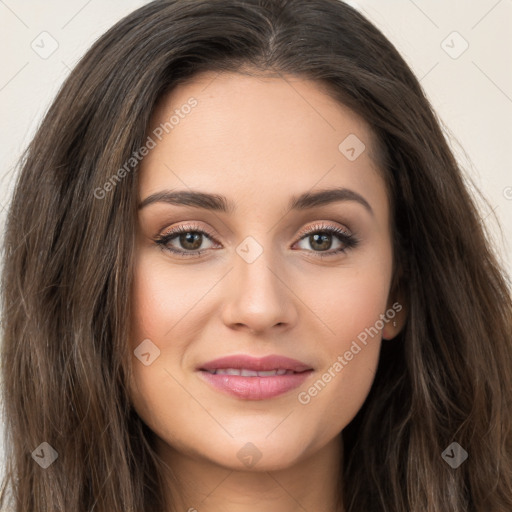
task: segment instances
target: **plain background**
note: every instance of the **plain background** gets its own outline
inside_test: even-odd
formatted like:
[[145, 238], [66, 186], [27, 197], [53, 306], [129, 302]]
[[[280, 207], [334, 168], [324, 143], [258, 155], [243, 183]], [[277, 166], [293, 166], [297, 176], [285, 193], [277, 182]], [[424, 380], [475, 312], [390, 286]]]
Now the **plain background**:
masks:
[[[512, 0], [481, 0], [473, 2], [458, 0], [354, 0], [349, 2], [381, 29], [397, 48], [414, 71], [444, 126], [446, 135], [456, 155], [466, 172], [489, 201], [490, 206], [481, 204], [481, 215], [489, 227], [507, 274], [512, 275], [512, 209], [511, 135], [512, 107]], [[73, 67], [94, 41], [123, 16], [149, 2], [141, 0], [46, 0], [0, 0], [0, 40], [2, 49], [0, 67], [0, 106], [2, 114], [0, 125], [0, 225], [3, 231], [6, 210], [16, 175], [16, 163], [61, 85]], [[0, 442], [0, 476], [2, 472], [3, 452]], [[500, 233], [494, 214], [503, 227]]]

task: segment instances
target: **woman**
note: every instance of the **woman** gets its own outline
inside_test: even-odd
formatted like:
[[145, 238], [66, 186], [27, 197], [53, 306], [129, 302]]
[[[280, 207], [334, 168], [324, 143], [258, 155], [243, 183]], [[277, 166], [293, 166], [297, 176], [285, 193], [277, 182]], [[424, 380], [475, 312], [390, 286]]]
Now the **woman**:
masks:
[[8, 463], [4, 490], [12, 489], [14, 510], [247, 511], [506, 511], [512, 508], [511, 295], [461, 173], [418, 82], [390, 42], [356, 11], [336, 0], [154, 1], [122, 20], [97, 41], [68, 78], [27, 151], [8, 215], [3, 276], [3, 371]]

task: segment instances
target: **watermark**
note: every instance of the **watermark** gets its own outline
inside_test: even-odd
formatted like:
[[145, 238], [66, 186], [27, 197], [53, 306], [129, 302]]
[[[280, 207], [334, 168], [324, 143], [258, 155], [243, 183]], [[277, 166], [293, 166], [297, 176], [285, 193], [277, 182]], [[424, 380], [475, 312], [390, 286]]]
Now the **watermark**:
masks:
[[31, 47], [34, 52], [41, 58], [45, 60], [47, 59], [58, 49], [59, 45], [58, 41], [49, 33], [46, 31], [42, 31], [31, 43]]
[[503, 196], [508, 200], [512, 200], [512, 186], [507, 186], [509, 187], [505, 187], [503, 191]]
[[442, 453], [441, 456], [445, 461], [448, 464], [454, 469], [458, 468], [468, 457], [468, 454], [461, 445], [456, 442], [452, 442]]
[[147, 138], [145, 143], [127, 159], [123, 166], [118, 169], [102, 186], [94, 189], [94, 196], [98, 199], [104, 199], [107, 193], [114, 189], [117, 184], [124, 179], [157, 144], [156, 140], [161, 141], [164, 135], [170, 133], [187, 115], [191, 113], [192, 109], [197, 106], [198, 102], [196, 98], [192, 97], [178, 109], [175, 109], [174, 114], [165, 122], [157, 126]]
[[396, 302], [387, 310], [385, 314], [381, 314], [379, 318], [374, 325], [359, 333], [357, 337], [357, 341], [353, 340], [349, 349], [342, 355], [338, 355], [337, 359], [317, 381], [305, 391], [301, 391], [298, 395], [298, 401], [303, 405], [309, 404], [312, 398], [318, 395], [327, 385], [332, 379], [336, 377], [362, 349], [369, 342], [368, 337], [372, 338], [380, 333], [386, 324], [390, 321], [403, 309], [401, 304]]
[[236, 251], [239, 256], [243, 258], [246, 262], [250, 264], [254, 262], [263, 252], [263, 248], [252, 236], [248, 236], [237, 246]]
[[351, 133], [339, 144], [338, 148], [341, 153], [350, 161], [354, 161], [365, 151], [366, 147], [364, 143], [356, 135]]
[[262, 455], [261, 451], [251, 442], [247, 442], [237, 453], [237, 457], [243, 464], [249, 468], [251, 468], [261, 459]]
[[58, 453], [48, 442], [42, 442], [31, 454], [32, 458], [44, 469], [47, 469], [58, 457]]
[[441, 47], [453, 60], [457, 59], [468, 49], [469, 45], [468, 41], [457, 31], [452, 31], [441, 43]]
[[144, 339], [136, 348], [134, 351], [134, 354], [144, 366], [149, 366], [159, 357], [161, 352], [159, 348], [149, 339]]

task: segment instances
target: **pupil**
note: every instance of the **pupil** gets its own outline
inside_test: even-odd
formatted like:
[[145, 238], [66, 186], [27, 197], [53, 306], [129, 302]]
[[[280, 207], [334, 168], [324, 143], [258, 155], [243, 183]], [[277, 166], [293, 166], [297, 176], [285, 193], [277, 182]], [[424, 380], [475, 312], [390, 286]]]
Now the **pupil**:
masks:
[[193, 250], [198, 249], [201, 245], [201, 234], [188, 232], [180, 235], [180, 242], [185, 248]]
[[331, 244], [330, 235], [328, 234], [315, 234], [310, 237], [310, 242], [313, 248], [318, 242], [320, 242], [320, 246], [316, 248], [318, 248], [322, 250], [326, 250], [330, 248]]

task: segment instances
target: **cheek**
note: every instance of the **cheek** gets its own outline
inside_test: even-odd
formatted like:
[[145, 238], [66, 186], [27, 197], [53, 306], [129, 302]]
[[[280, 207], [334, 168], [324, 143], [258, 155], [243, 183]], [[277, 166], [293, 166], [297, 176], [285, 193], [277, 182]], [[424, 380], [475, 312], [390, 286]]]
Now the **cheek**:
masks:
[[307, 418], [326, 418], [319, 427], [325, 435], [333, 435], [343, 429], [355, 416], [363, 404], [371, 387], [378, 364], [381, 343], [382, 329], [384, 325], [382, 318], [386, 311], [391, 273], [391, 259], [382, 258], [386, 264], [367, 265], [364, 269], [346, 268], [340, 271], [343, 275], [315, 280], [315, 288], [311, 287], [310, 304], [315, 304], [315, 309], [324, 327], [318, 337], [326, 354], [325, 365], [319, 370], [317, 379], [308, 387], [300, 390], [298, 401], [308, 412]]
[[[385, 311], [388, 297], [388, 280], [381, 277], [361, 273], [360, 276], [351, 277], [350, 280], [346, 280], [342, 288], [336, 290], [336, 294], [331, 297], [330, 319], [335, 340], [334, 345], [339, 340], [339, 349], [347, 348], [347, 342], [357, 339], [364, 341], [364, 333], [371, 327], [375, 325]], [[380, 321], [377, 325], [377, 331], [383, 330]]]
[[212, 285], [212, 277], [207, 274], [203, 276], [200, 270], [192, 271], [192, 267], [183, 268], [167, 264], [164, 259], [143, 253], [136, 263], [132, 293], [133, 300], [132, 323], [132, 344], [136, 345], [146, 338], [153, 338], [162, 351], [166, 346], [161, 346], [165, 339], [168, 344], [172, 340], [174, 354], [180, 354], [180, 337], [175, 334], [186, 324], [190, 328], [196, 307]]
[[[171, 434], [163, 430], [163, 425], [172, 425], [175, 421], [172, 411], [179, 405], [181, 409], [187, 409], [187, 403], [179, 392], [179, 387], [168, 372], [173, 373], [173, 367], [170, 357], [178, 360], [185, 349], [184, 341], [180, 343], [181, 337], [173, 334], [181, 328], [181, 322], [175, 327], [179, 319], [187, 319], [186, 315], [196, 299], [190, 281], [186, 283], [181, 272], [171, 272], [171, 266], [162, 264], [160, 260], [141, 250], [136, 261], [131, 294], [132, 300], [131, 332], [130, 339], [132, 369], [130, 381], [130, 398], [137, 413], [152, 430], [167, 437]], [[133, 351], [141, 353], [150, 353], [149, 360], [147, 365], [137, 358]], [[143, 352], [139, 348], [143, 342], [147, 348]], [[172, 339], [172, 351], [170, 345]]]
[[[131, 397], [137, 412], [149, 424], [155, 427], [159, 424], [173, 425], [177, 417], [167, 417], [168, 411], [172, 409], [181, 411], [184, 416], [193, 412], [193, 402], [182, 387], [183, 383], [182, 365], [191, 341], [198, 338], [208, 316], [204, 311], [204, 306], [208, 304], [208, 293], [219, 279], [206, 266], [202, 269], [194, 265], [172, 265], [158, 252], [141, 248], [135, 263], [132, 290], [132, 307], [130, 343], [132, 358]], [[147, 367], [134, 355], [134, 351], [150, 339], [149, 350], [159, 354]]]
[[318, 333], [318, 339], [322, 339], [322, 345], [331, 353], [346, 349], [350, 346], [350, 341], [356, 337], [367, 328], [374, 326], [386, 309], [391, 275], [391, 257], [382, 252], [380, 261], [370, 261], [362, 264], [329, 269], [316, 270], [312, 273], [301, 272], [294, 281], [294, 289], [300, 290], [301, 299], [310, 312], [302, 322], [309, 330], [316, 321]]
[[[164, 378], [164, 369], [168, 367], [168, 358], [171, 353], [178, 357], [181, 351], [180, 344], [180, 337], [172, 337], [174, 326], [178, 319], [182, 318], [191, 307], [186, 305], [193, 298], [185, 299], [190, 293], [190, 287], [184, 289], [179, 274], [169, 276], [169, 266], [165, 267], [155, 258], [142, 251], [135, 264], [134, 277], [132, 287], [132, 306], [130, 343], [132, 358], [132, 387], [138, 394], [149, 398], [156, 390], [161, 389], [161, 385], [158, 381]], [[150, 352], [149, 360], [150, 364], [146, 365], [135, 356], [134, 352], [139, 351], [142, 343], [147, 344], [144, 353]], [[166, 340], [173, 339], [173, 350], [169, 351]]]

